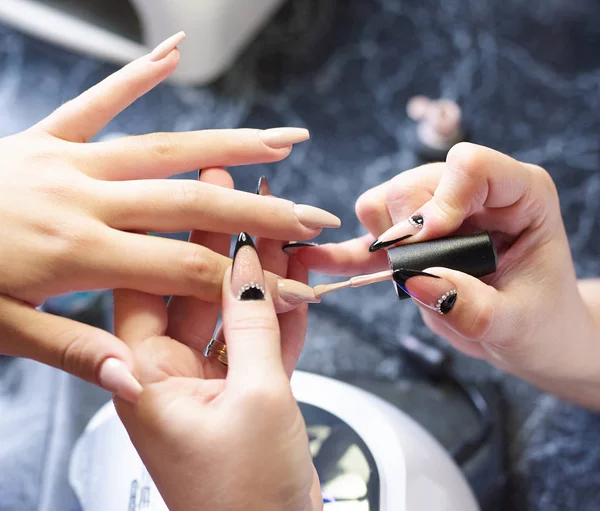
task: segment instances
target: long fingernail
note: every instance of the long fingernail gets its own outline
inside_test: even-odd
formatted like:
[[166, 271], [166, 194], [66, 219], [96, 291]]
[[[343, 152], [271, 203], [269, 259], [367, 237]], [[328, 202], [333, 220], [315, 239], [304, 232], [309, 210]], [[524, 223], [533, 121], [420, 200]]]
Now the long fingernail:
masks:
[[99, 381], [103, 388], [115, 394], [119, 397], [133, 404], [136, 403], [143, 389], [141, 385], [131, 373], [125, 363], [118, 359], [114, 358], [108, 358], [103, 363], [98, 374]]
[[175, 34], [156, 46], [149, 56], [151, 61], [156, 62], [164, 58], [174, 49], [181, 43], [186, 36], [185, 32], [182, 31]]
[[303, 142], [310, 138], [310, 134], [308, 130], [303, 128], [287, 127], [280, 127], [260, 131], [259, 136], [264, 144], [273, 149], [279, 149]]
[[282, 250], [289, 255], [294, 254], [298, 250], [302, 248], [313, 247], [318, 247], [320, 244], [309, 242], [290, 242], [282, 247]]
[[393, 278], [397, 285], [408, 294], [421, 304], [441, 314], [446, 314], [451, 311], [455, 304], [457, 299], [457, 291], [454, 285], [450, 282], [438, 276], [426, 272], [404, 269], [399, 269], [394, 271]]
[[280, 298], [286, 302], [295, 305], [303, 303], [318, 303], [322, 300], [316, 297], [314, 289], [307, 285], [297, 281], [289, 279], [278, 279], [278, 293]]
[[264, 196], [271, 195], [270, 186], [269, 188], [268, 180], [266, 176], [261, 176], [259, 179], [256, 191], [256, 194], [259, 195]]
[[420, 231], [424, 224], [424, 220], [423, 216], [419, 214], [415, 214], [406, 220], [395, 225], [386, 231], [370, 246], [369, 251], [374, 252], [380, 249], [388, 247], [409, 238]]
[[383, 241], [379, 238], [372, 243], [369, 248], [369, 252], [375, 252], [381, 249], [389, 247], [407, 239], [413, 236], [409, 234], [404, 236], [387, 241]]
[[231, 289], [233, 294], [237, 300], [242, 301], [265, 300], [265, 285], [263, 269], [254, 244], [249, 234], [242, 232], [238, 237], [233, 258], [233, 265], [231, 277]]
[[341, 220], [336, 216], [322, 209], [307, 205], [302, 205], [294, 204], [294, 213], [300, 223], [309, 228], [339, 228], [341, 225]]

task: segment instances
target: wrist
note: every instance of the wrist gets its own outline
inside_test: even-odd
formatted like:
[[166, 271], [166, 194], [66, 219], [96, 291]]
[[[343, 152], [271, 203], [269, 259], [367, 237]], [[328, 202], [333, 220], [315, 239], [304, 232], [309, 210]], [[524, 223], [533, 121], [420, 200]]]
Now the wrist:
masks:
[[575, 291], [570, 297], [563, 297], [564, 308], [560, 311], [560, 316], [566, 318], [558, 328], [553, 324], [549, 334], [554, 339], [549, 343], [544, 343], [542, 338], [540, 344], [549, 346], [550, 357], [554, 358], [550, 369], [542, 373], [523, 375], [529, 381], [563, 399], [587, 408], [600, 411], [600, 279], [596, 280], [578, 281]]

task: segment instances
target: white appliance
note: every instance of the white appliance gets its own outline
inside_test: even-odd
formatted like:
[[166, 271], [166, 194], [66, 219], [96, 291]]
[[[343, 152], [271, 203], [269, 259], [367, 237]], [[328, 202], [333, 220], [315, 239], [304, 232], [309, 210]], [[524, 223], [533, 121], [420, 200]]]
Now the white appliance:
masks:
[[171, 35], [182, 30], [188, 34], [182, 46], [185, 50], [182, 54], [180, 66], [171, 79], [182, 83], [199, 84], [211, 81], [225, 71], [281, 4], [284, 0], [0, 0], [0, 19], [32, 35], [79, 52], [117, 63], [126, 63], [142, 55]]
[[[292, 378], [292, 387], [307, 424], [313, 457], [322, 485], [326, 511], [480, 511], [475, 499], [461, 472], [440, 444], [425, 430], [401, 411], [374, 395], [347, 384], [332, 379], [297, 371]], [[150, 511], [168, 511], [137, 454], [117, 416], [112, 403], [107, 403], [94, 417], [77, 443], [71, 459], [69, 480], [81, 503], [83, 511], [126, 511], [142, 509]]]

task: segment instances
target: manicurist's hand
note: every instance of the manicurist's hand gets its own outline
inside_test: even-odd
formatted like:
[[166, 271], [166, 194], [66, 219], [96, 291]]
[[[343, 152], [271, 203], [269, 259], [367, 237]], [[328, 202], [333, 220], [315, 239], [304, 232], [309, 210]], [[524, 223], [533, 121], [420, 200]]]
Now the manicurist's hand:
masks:
[[182, 34], [177, 34], [157, 47], [151, 54], [140, 58], [65, 105], [27, 131], [0, 140], [0, 218], [3, 226], [0, 241], [0, 353], [31, 358], [63, 369], [133, 400], [140, 387], [130, 375], [134, 361], [128, 348], [111, 334], [35, 310], [48, 297], [68, 292], [112, 288], [128, 288], [158, 295], [192, 296], [220, 304], [222, 278], [231, 259], [202, 245], [143, 235], [146, 231], [165, 232], [199, 229], [212, 232], [235, 233], [243, 230], [270, 238], [313, 237], [323, 228], [340, 225], [337, 217], [318, 209], [271, 197], [262, 197], [197, 181], [163, 179], [171, 175], [199, 168], [278, 161], [290, 154], [293, 144], [308, 139], [308, 131], [296, 128], [220, 130], [179, 133], [157, 133], [95, 143], [87, 143], [118, 113], [170, 75], [177, 65]]
[[[306, 333], [306, 305], [277, 316], [260, 261], [272, 271], [299, 281], [307, 281], [307, 271], [294, 259], [281, 252], [282, 242], [264, 239], [258, 241], [260, 259], [249, 235], [242, 233], [237, 240], [233, 268], [227, 271], [223, 284], [222, 326], [216, 337], [226, 344], [227, 367], [217, 357], [204, 355], [219, 316], [220, 306], [189, 297], [172, 299], [167, 308], [160, 297], [134, 291], [120, 290], [115, 292], [115, 331], [133, 350], [144, 389], [136, 406], [116, 398], [116, 406], [132, 440], [169, 508], [174, 511], [297, 510], [305, 511], [322, 509], [322, 498], [309, 450], [305, 423], [290, 388], [289, 377], [296, 363]], [[221, 253], [227, 253], [230, 240], [227, 236], [196, 232], [193, 239]], [[222, 179], [224, 170], [212, 169], [206, 178]]]
[[572, 401], [600, 409], [600, 284], [595, 281], [577, 282], [561, 214], [557, 192], [549, 174], [542, 168], [518, 161], [488, 148], [465, 143], [454, 146], [444, 163], [428, 165], [405, 172], [362, 195], [356, 204], [357, 216], [371, 234], [344, 243], [297, 250], [297, 258], [307, 266], [325, 273], [351, 275], [387, 268], [385, 250], [391, 246], [422, 241], [460, 233], [489, 231], [495, 239], [499, 253], [498, 272], [482, 280], [444, 268], [430, 268], [424, 271], [429, 275], [413, 276], [400, 282], [421, 308], [423, 318], [430, 328], [466, 354], [485, 359], [497, 366]]

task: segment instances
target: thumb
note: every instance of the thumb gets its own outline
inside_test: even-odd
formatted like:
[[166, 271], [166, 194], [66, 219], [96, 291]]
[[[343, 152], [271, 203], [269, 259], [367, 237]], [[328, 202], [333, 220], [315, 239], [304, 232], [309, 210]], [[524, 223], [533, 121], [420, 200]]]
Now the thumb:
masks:
[[12, 356], [28, 358], [61, 369], [87, 381], [94, 383], [134, 404], [143, 389], [132, 373], [134, 365], [133, 356], [129, 348], [117, 338], [106, 331], [65, 318], [39, 311], [28, 304], [0, 295], [0, 353]]

